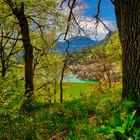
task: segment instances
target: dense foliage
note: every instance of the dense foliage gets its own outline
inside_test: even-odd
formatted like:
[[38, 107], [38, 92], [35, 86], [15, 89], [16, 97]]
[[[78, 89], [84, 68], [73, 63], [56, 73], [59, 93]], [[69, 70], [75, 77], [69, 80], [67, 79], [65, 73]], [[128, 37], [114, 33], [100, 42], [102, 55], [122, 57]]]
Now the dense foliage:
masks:
[[[75, 5], [69, 1], [68, 6], [71, 13], [68, 17], [63, 11], [63, 8], [59, 1], [51, 0], [29, 0], [0, 0], [0, 83], [0, 139], [5, 140], [36, 140], [34, 139], [41, 140], [47, 139], [58, 140], [94, 140], [110, 139], [125, 140], [138, 140], [140, 137], [139, 97], [136, 101], [126, 99], [122, 99], [122, 84], [121, 80], [124, 75], [122, 75], [122, 65], [124, 69], [124, 63], [121, 65], [122, 53], [118, 32], [113, 32], [110, 34], [103, 40], [97, 43], [91, 41], [93, 45], [78, 49], [74, 49], [68, 53], [69, 41], [66, 36], [73, 36], [67, 33], [72, 31], [76, 24], [81, 29], [71, 10]], [[66, 44], [67, 42], [67, 48], [62, 51], [56, 47], [58, 40], [62, 38], [63, 36]], [[73, 74], [81, 82], [66, 81], [66, 77]], [[73, 25], [73, 29], [69, 27]], [[87, 39], [84, 35], [83, 39]], [[76, 21], [71, 22], [72, 19]]]

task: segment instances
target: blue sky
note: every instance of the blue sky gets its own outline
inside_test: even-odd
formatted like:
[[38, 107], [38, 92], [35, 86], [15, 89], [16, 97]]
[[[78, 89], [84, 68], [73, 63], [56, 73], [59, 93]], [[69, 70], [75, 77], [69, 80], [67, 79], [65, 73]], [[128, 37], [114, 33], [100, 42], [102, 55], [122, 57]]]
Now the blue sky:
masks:
[[[96, 40], [94, 39], [100, 40], [104, 39], [108, 33], [109, 32], [102, 23], [99, 23], [97, 27], [96, 25], [96, 21], [93, 17], [97, 12], [97, 8], [98, 0], [79, 0], [77, 1], [81, 3], [80, 7], [75, 8], [75, 10], [74, 12], [77, 20], [81, 27], [88, 35], [91, 39]], [[101, 0], [100, 16], [99, 14], [99, 16], [100, 18], [109, 29], [113, 31], [117, 30], [116, 23], [115, 13], [113, 3], [112, 5], [111, 0]], [[75, 28], [73, 32], [71, 32], [73, 36], [78, 33], [79, 33], [79, 30]], [[66, 5], [64, 12], [67, 14], [69, 14], [69, 12], [68, 13], [65, 11], [69, 11], [68, 8]]]
[[[113, 30], [111, 31], [117, 30], [116, 23], [115, 12], [113, 4], [112, 5], [111, 0], [101, 0], [100, 16], [99, 14], [99, 16], [101, 20], [105, 23], [110, 30]], [[82, 11], [83, 15], [91, 19], [92, 19], [93, 16], [96, 15], [97, 12], [97, 8], [98, 0], [81, 0], [82, 3], [86, 5], [84, 10]], [[101, 40], [106, 36], [107, 32], [108, 31], [104, 31], [103, 28], [105, 26], [100, 25], [99, 27], [98, 25], [98, 34], [97, 38], [100, 40]], [[91, 23], [86, 23], [87, 27], [92, 27]], [[92, 29], [91, 31], [93, 31]]]
[[[101, 2], [100, 17], [107, 20], [111, 20], [111, 21], [115, 22], [116, 18], [115, 20], [115, 15], [114, 8], [110, 0], [102, 0]], [[97, 10], [97, 6], [98, 0], [83, 0], [84, 3], [88, 6], [83, 12], [85, 15], [91, 17], [96, 14]]]

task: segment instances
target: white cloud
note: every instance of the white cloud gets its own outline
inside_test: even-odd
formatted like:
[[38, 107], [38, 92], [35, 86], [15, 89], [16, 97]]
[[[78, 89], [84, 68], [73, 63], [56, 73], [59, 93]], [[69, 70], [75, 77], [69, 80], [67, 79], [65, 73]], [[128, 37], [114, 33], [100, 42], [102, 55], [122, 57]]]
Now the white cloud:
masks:
[[[84, 20], [80, 22], [80, 26], [87, 32], [88, 32], [89, 36], [93, 39], [97, 38], [99, 40], [103, 40], [101, 39], [105, 38], [106, 34], [109, 32], [102, 23], [99, 23], [97, 27], [97, 30], [96, 29], [96, 21], [95, 19], [87, 18], [89, 20]], [[112, 31], [117, 30], [116, 25], [116, 24], [111, 21], [107, 20], [102, 20], [105, 25]], [[96, 32], [97, 32], [97, 36], [96, 37]]]
[[[97, 27], [97, 31], [96, 28], [96, 24], [95, 26], [96, 21], [97, 20], [91, 17], [88, 17], [84, 15], [83, 16], [82, 10], [83, 12], [83, 9], [87, 8], [87, 5], [83, 4], [82, 3], [81, 0], [78, 1], [81, 2], [81, 3], [78, 3], [78, 4], [73, 10], [74, 15], [77, 22], [80, 26], [86, 33], [86, 34], [94, 40], [96, 40], [94, 39], [100, 40], [104, 39], [106, 35], [108, 32], [108, 31], [102, 23], [99, 23]], [[69, 32], [68, 37], [80, 35], [82, 34], [83, 36], [84, 34], [81, 30], [79, 33], [79, 28], [74, 21], [73, 19], [73, 23]], [[109, 20], [103, 19], [102, 18], [103, 23], [112, 31], [117, 30], [116, 24]], [[62, 11], [61, 12], [68, 16], [69, 14], [70, 9], [68, 7], [66, 3], [65, 4]], [[96, 34], [96, 30], [97, 32], [97, 37]]]

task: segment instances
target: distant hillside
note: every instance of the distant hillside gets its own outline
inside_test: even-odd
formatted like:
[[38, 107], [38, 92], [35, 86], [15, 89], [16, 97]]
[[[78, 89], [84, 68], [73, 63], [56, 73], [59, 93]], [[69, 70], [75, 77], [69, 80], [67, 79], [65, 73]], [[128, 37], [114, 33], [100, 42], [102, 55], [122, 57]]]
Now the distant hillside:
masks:
[[[68, 51], [71, 52], [77, 51], [83, 49], [88, 46], [91, 46], [100, 44], [106, 41], [112, 34], [112, 32], [109, 32], [104, 39], [100, 41], [94, 40], [91, 39], [91, 38], [83, 36], [79, 36], [73, 37], [69, 39], [68, 38], [69, 44], [69, 46]], [[58, 41], [56, 45], [56, 48], [54, 49], [61, 51], [61, 52], [65, 52], [68, 46], [68, 42], [66, 41]]]
[[[68, 51], [71, 52], [73, 52], [85, 47], [92, 45], [94, 45], [98, 43], [98, 41], [93, 40], [87, 37], [79, 36], [75, 36], [77, 37], [73, 37], [69, 39], [68, 38], [69, 43], [69, 47]], [[60, 40], [56, 45], [56, 49], [62, 52], [66, 52], [65, 51], [68, 46], [68, 45], [67, 41], [60, 42]]]
[[91, 45], [87, 45], [78, 49], [77, 51], [76, 49], [76, 54], [74, 51], [73, 55], [73, 59], [72, 57], [71, 60], [69, 62], [71, 65], [77, 63], [77, 61], [79, 61], [83, 59], [85, 57], [91, 54], [92, 54], [92, 49], [93, 51], [94, 47], [101, 47], [105, 46], [105, 45], [112, 36], [114, 33], [115, 32], [112, 32], [108, 33], [104, 39], [95, 43], [96, 44]]

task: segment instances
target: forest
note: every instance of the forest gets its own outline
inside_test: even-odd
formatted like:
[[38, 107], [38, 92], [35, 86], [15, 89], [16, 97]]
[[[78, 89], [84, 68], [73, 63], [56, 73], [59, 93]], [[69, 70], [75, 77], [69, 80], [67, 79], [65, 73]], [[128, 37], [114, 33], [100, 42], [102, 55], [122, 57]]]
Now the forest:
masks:
[[[140, 0], [45, 0], [0, 0], [0, 140], [140, 140], [140, 9]], [[107, 15], [111, 19], [107, 21]]]

